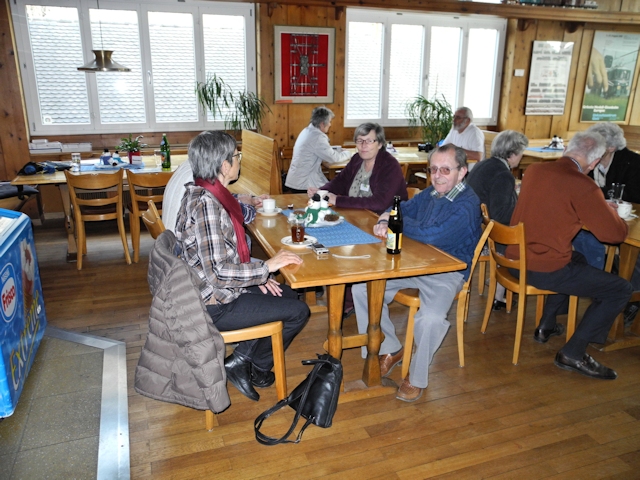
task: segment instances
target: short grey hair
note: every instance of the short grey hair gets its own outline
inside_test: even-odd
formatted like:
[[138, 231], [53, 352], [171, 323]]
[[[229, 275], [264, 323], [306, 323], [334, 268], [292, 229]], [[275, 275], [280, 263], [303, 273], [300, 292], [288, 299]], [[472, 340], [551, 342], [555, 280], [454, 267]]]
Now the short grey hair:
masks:
[[332, 120], [335, 116], [333, 112], [329, 109], [323, 106], [314, 108], [312, 112], [311, 119], [311, 123], [314, 127], [319, 128], [321, 124], [325, 124]]
[[626, 140], [624, 137], [624, 132], [620, 126], [614, 123], [606, 122], [598, 123], [590, 127], [587, 131], [597, 132], [605, 138], [607, 148], [614, 148], [617, 150], [621, 150], [626, 147]]
[[452, 144], [448, 144], [441, 146], [434, 149], [429, 153], [428, 158], [429, 162], [431, 162], [431, 158], [436, 154], [448, 154], [453, 151], [456, 163], [459, 168], [468, 168], [467, 157], [466, 153], [463, 149]]
[[375, 131], [377, 141], [380, 148], [386, 144], [385, 135], [383, 127], [376, 123], [363, 123], [356, 128], [354, 134], [353, 141], [357, 141], [358, 137], [368, 135], [371, 131]]
[[491, 145], [491, 156], [492, 156], [506, 160], [512, 155], [519, 155], [524, 152], [529, 143], [528, 138], [522, 133], [512, 130], [506, 130], [499, 133], [494, 139]]
[[188, 148], [188, 158], [192, 168], [194, 179], [202, 179], [212, 181], [216, 181], [224, 161], [233, 162], [233, 155], [237, 147], [237, 143], [234, 137], [223, 131], [204, 131], [190, 141]]
[[472, 121], [473, 123], [473, 114], [471, 109], [467, 107], [463, 106], [456, 108], [456, 112], [461, 111], [464, 113], [465, 117], [469, 119], [471, 123]]
[[605, 139], [602, 135], [595, 131], [586, 130], [575, 134], [568, 144], [565, 155], [570, 157], [574, 152], [586, 158], [588, 163], [590, 164], [603, 156], [607, 148]]

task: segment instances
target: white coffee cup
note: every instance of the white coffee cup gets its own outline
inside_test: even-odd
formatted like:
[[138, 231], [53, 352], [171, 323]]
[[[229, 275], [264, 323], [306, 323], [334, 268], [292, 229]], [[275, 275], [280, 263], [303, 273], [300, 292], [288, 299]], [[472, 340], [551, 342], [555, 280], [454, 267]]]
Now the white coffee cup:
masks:
[[622, 218], [626, 218], [630, 216], [632, 208], [632, 204], [627, 202], [619, 202], [618, 205], [617, 211], [618, 215]]
[[264, 213], [270, 213], [274, 212], [276, 207], [275, 204], [275, 199], [264, 199], [262, 202], [262, 208]]
[[327, 190], [318, 190], [317, 193], [320, 197], [322, 201], [328, 194], [330, 192]]

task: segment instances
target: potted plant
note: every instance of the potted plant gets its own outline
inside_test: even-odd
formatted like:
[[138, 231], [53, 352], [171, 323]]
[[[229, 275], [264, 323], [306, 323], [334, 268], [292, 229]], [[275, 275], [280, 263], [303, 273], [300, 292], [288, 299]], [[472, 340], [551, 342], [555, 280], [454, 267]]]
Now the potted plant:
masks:
[[425, 150], [430, 151], [437, 142], [445, 138], [452, 126], [453, 112], [450, 105], [442, 95], [442, 99], [434, 98], [433, 100], [429, 100], [423, 96], [419, 95], [406, 105], [405, 111], [409, 118], [409, 124], [411, 128], [421, 127], [422, 139], [425, 144]]
[[137, 136], [134, 140], [131, 133], [128, 138], [121, 138], [121, 143], [115, 147], [117, 150], [124, 151], [128, 152], [129, 164], [133, 163], [133, 156], [139, 156], [140, 149], [149, 146], [146, 144], [140, 142], [140, 139], [144, 137], [141, 135]]
[[223, 118], [226, 130], [233, 130], [235, 134], [243, 129], [260, 131], [261, 123], [266, 113], [271, 111], [268, 105], [254, 93], [244, 91], [236, 92], [217, 75], [209, 75], [205, 82], [197, 82], [196, 93], [198, 100], [205, 114], [207, 109], [211, 111], [214, 119]]

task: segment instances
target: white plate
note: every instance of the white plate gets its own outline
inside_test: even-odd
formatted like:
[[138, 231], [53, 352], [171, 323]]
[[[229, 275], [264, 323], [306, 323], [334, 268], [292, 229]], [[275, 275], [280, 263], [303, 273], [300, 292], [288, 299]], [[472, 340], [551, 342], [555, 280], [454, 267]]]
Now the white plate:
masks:
[[314, 236], [305, 235], [304, 241], [300, 243], [293, 243], [291, 235], [281, 238], [281, 243], [287, 246], [292, 247], [298, 247], [305, 248], [317, 242], [317, 240]]
[[263, 208], [258, 208], [257, 211], [260, 214], [264, 216], [274, 216], [282, 212], [282, 209], [278, 207], [277, 206], [273, 212], [265, 212], [264, 213]]

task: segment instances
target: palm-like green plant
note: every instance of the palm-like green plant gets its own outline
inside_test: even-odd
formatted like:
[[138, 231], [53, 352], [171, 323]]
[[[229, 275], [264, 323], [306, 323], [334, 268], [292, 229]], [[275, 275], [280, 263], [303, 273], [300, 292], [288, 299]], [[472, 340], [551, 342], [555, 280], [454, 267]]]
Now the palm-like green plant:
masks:
[[142, 148], [147, 147], [148, 145], [139, 141], [144, 136], [140, 135], [133, 139], [131, 132], [128, 138], [121, 138], [121, 143], [115, 147], [118, 150], [130, 152], [138, 152]]
[[214, 74], [209, 76], [205, 82], [197, 82], [196, 89], [197, 98], [205, 114], [207, 110], [210, 110], [214, 119], [223, 118], [226, 130], [233, 130], [235, 134], [243, 129], [251, 129], [260, 130], [262, 120], [267, 112], [271, 112], [269, 106], [253, 92], [240, 91], [234, 93], [231, 87], [221, 78]]
[[406, 105], [405, 111], [409, 119], [409, 125], [413, 128], [420, 127], [423, 141], [435, 146], [438, 141], [445, 138], [452, 126], [453, 112], [450, 105], [442, 94], [442, 99], [434, 98], [430, 100], [420, 94]]

